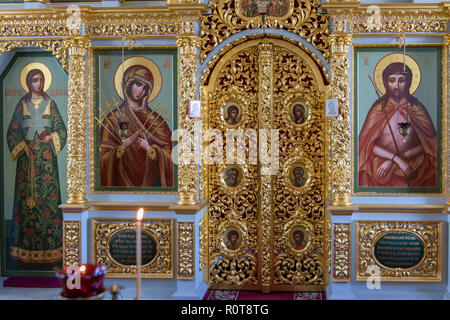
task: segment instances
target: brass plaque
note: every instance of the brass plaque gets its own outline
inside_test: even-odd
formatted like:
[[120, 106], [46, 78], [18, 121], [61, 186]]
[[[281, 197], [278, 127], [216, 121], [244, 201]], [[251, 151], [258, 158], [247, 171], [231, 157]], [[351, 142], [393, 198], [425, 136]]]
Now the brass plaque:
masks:
[[420, 263], [424, 256], [424, 245], [422, 240], [417, 236], [413, 234], [402, 232], [390, 232], [380, 236], [375, 242], [374, 247], [374, 258], [381, 264], [388, 268], [401, 268], [405, 269], [414, 267]]

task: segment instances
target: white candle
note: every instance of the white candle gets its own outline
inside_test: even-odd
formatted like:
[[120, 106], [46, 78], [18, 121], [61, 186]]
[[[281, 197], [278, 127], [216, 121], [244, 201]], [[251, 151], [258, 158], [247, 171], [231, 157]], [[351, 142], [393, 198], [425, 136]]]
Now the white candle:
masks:
[[137, 213], [137, 219], [136, 223], [137, 227], [136, 242], [136, 268], [137, 272], [136, 281], [136, 299], [140, 301], [140, 294], [141, 270], [141, 221], [143, 217], [144, 213], [144, 209], [140, 208]]

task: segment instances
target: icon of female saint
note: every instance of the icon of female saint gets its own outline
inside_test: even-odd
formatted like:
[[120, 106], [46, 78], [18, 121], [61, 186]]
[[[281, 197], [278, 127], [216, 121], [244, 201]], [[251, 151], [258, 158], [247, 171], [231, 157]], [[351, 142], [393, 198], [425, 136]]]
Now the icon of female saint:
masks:
[[100, 168], [101, 186], [146, 187], [173, 187], [173, 164], [171, 156], [172, 148], [171, 131], [164, 118], [156, 111], [147, 106], [158, 95], [162, 85], [161, 72], [155, 63], [146, 57], [133, 57], [126, 60], [117, 68], [115, 78], [115, 85], [117, 93], [123, 100], [122, 104], [110, 112], [103, 120], [100, 130]]
[[65, 146], [67, 135], [66, 128], [55, 101], [46, 94], [52, 81], [52, 75], [49, 69], [45, 64], [38, 62], [33, 62], [26, 65], [20, 73], [20, 82], [26, 93], [19, 101], [15, 108], [7, 133], [7, 142], [13, 160], [17, 161], [13, 211], [13, 227], [12, 238], [9, 249], [12, 258], [19, 261], [23, 264], [34, 263], [50, 263], [54, 264], [62, 261], [62, 212], [60, 208], [61, 198], [58, 169], [57, 156]]

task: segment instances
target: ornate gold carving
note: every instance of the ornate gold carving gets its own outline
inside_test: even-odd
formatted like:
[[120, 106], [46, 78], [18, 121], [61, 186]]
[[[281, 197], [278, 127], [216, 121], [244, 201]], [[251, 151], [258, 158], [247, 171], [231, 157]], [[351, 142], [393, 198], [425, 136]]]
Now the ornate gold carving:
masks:
[[86, 202], [86, 171], [85, 166], [86, 144], [86, 120], [85, 122], [86, 113], [86, 51], [91, 43], [87, 39], [79, 37], [75, 37], [67, 39], [67, 45], [69, 53], [69, 78], [68, 85], [69, 89], [68, 106], [68, 130], [67, 149], [68, 153], [67, 160], [67, 178], [68, 198], [67, 203], [72, 204], [82, 204]]
[[[325, 88], [320, 84], [321, 79], [313, 70], [313, 66], [299, 48], [286, 46], [275, 47], [274, 54], [274, 89], [274, 112], [273, 127], [280, 130], [279, 142], [280, 158], [279, 170], [273, 180], [273, 211], [272, 215], [273, 241], [273, 285], [277, 288], [283, 288], [287, 285], [316, 286], [325, 285], [325, 260], [326, 254], [324, 214], [324, 129], [324, 95]], [[297, 99], [305, 101], [308, 106], [308, 116], [303, 125], [299, 126], [290, 125], [292, 120], [287, 116], [291, 108], [288, 102]], [[309, 231], [308, 242], [303, 250], [294, 250], [291, 243], [286, 239], [295, 225], [303, 225]], [[295, 187], [289, 179], [288, 175], [292, 166], [299, 162], [303, 163], [309, 174], [308, 180], [303, 187]]]
[[201, 14], [206, 8], [206, 4], [195, 4], [191, 2], [183, 7], [178, 4], [174, 6], [169, 5], [165, 8], [157, 7], [140, 7], [137, 9], [134, 7], [121, 7], [121, 14], [109, 8], [90, 8], [89, 12], [86, 17], [86, 35], [94, 37], [118, 37], [127, 36], [131, 37], [166, 36], [172, 37], [188, 33], [194, 33], [194, 22], [201, 18]]
[[[369, 268], [374, 265], [379, 267], [381, 272], [380, 277], [380, 281], [441, 281], [442, 277], [442, 222], [436, 221], [357, 221], [357, 235], [356, 244], [357, 248], [356, 261], [356, 280], [361, 281], [373, 276], [373, 272], [370, 272]], [[423, 242], [424, 256], [419, 264], [410, 268], [388, 268], [380, 264], [374, 256], [374, 246], [377, 239], [382, 235], [390, 232], [397, 233], [409, 233], [415, 235]]]
[[189, 117], [189, 100], [197, 100], [197, 59], [196, 52], [200, 43], [197, 37], [193, 36], [185, 35], [177, 38], [177, 45], [179, 52], [179, 59], [180, 63], [179, 70], [179, 92], [180, 102], [178, 110], [178, 125], [179, 129], [183, 130], [183, 134], [178, 136], [179, 163], [178, 168], [178, 185], [179, 197], [178, 204], [183, 205], [195, 205], [198, 203], [197, 196], [197, 165], [184, 162], [182, 158], [182, 150], [191, 150], [193, 155], [197, 153], [194, 150], [194, 144], [191, 137], [196, 137], [194, 119]]
[[208, 216], [204, 215], [199, 222], [199, 271], [203, 271], [206, 267], [207, 269], [208, 255], [208, 224], [207, 226], [208, 220]]
[[0, 54], [17, 48], [28, 47], [37, 47], [50, 52], [61, 62], [63, 69], [67, 70], [68, 66], [67, 61], [67, 46], [64, 40], [52, 40], [50, 39], [46, 40], [26, 39], [14, 40], [0, 40]]
[[440, 32], [447, 32], [447, 20], [434, 19], [420, 20], [406, 20], [402, 17], [399, 17], [397, 21], [390, 19], [386, 21], [381, 20], [377, 26], [372, 22], [368, 22], [367, 20], [359, 21], [351, 21], [349, 24], [349, 32], [355, 34], [355, 33], [386, 32], [394, 33], [409, 32], [433, 33]]
[[[126, 230], [135, 231], [136, 227], [135, 220], [125, 219], [93, 219], [93, 260], [95, 264], [104, 264], [108, 269], [107, 277], [134, 277], [136, 273], [136, 265], [123, 265], [116, 262], [111, 256], [109, 252], [109, 244], [112, 237], [115, 233]], [[174, 239], [173, 220], [169, 219], [142, 219], [142, 231], [150, 233], [157, 242], [157, 252], [155, 258], [148, 264], [141, 267], [141, 274], [143, 278], [173, 278], [173, 243]]]
[[69, 221], [67, 220], [63, 222], [63, 265], [66, 266], [80, 265], [81, 263], [81, 221]]
[[349, 282], [351, 279], [351, 223], [333, 223], [333, 282]]
[[[323, 112], [325, 87], [319, 70], [308, 52], [289, 42], [271, 38], [266, 41], [249, 36], [226, 47], [218, 53], [222, 60], [211, 59], [212, 74], [205, 71], [201, 81], [208, 81], [209, 128], [215, 128], [225, 136], [226, 127], [222, 115], [223, 102], [232, 97], [240, 102], [239, 96], [245, 97], [243, 109], [248, 115], [243, 118], [240, 129], [280, 129], [280, 161], [277, 173], [271, 176], [262, 174], [263, 164], [253, 165], [249, 163], [241, 164], [244, 176], [238, 188], [225, 188], [222, 179], [224, 165], [209, 166], [209, 269], [208, 276], [211, 288], [228, 288], [234, 285], [248, 288], [268, 290], [286, 289], [286, 285], [321, 286], [325, 283], [324, 276], [326, 249], [325, 240], [323, 182], [324, 162], [323, 154], [324, 116]], [[228, 252], [222, 249], [223, 234], [218, 230], [219, 226], [230, 221], [237, 225], [242, 222], [247, 229], [248, 245], [242, 246], [238, 252]], [[292, 188], [283, 174], [287, 163], [296, 162], [302, 149], [304, 155], [299, 158], [310, 165], [311, 181], [305, 188]], [[288, 224], [310, 225], [310, 242], [305, 251], [295, 252], [287, 246], [284, 227]], [[289, 101], [298, 98], [310, 102], [310, 113], [304, 125], [288, 126]], [[249, 155], [249, 144], [245, 145], [245, 153]]]
[[[249, 29], [262, 28], [262, 20], [260, 15], [251, 19], [243, 19], [237, 15], [235, 5], [235, 0], [215, 0], [209, 2], [209, 7], [212, 11], [212, 14], [202, 16], [201, 32], [202, 46], [201, 60], [203, 61], [212, 50], [225, 39], [239, 32]], [[310, 1], [302, 0], [295, 0], [292, 15], [281, 18], [266, 16], [266, 24], [268, 28], [277, 29], [283, 29], [297, 34], [312, 44], [317, 49], [321, 51], [328, 58], [328, 32], [329, 23], [326, 15], [318, 12], [318, 8], [321, 3], [317, 0]]]
[[351, 201], [350, 197], [351, 193], [351, 140], [352, 142], [351, 129], [350, 104], [349, 97], [350, 93], [349, 80], [349, 73], [348, 50], [352, 40], [350, 35], [343, 33], [333, 33], [330, 37], [331, 50], [332, 54], [331, 61], [331, 69], [332, 77], [331, 88], [331, 98], [335, 99], [339, 99], [339, 115], [331, 121], [332, 139], [332, 167], [333, 205], [347, 206], [351, 205]]
[[180, 279], [190, 280], [195, 278], [194, 270], [195, 266], [195, 258], [194, 243], [195, 239], [194, 224], [193, 222], [177, 222], [177, 238], [178, 236], [177, 245], [177, 278]]
[[[231, 285], [257, 286], [259, 284], [258, 277], [258, 257], [261, 253], [258, 241], [259, 184], [258, 177], [258, 166], [254, 164], [249, 164], [247, 159], [245, 164], [240, 164], [245, 175], [238, 187], [225, 190], [222, 180], [224, 165], [208, 165], [209, 175], [209, 202], [207, 219], [209, 243], [207, 256], [208, 278], [210, 285], [221, 287]], [[214, 79], [209, 87], [208, 106], [208, 129], [215, 129], [225, 138], [226, 130], [222, 115], [224, 102], [231, 96], [238, 100], [246, 103], [245, 107], [250, 115], [257, 115], [258, 105], [258, 53], [257, 46], [253, 45], [244, 50], [237, 48], [235, 52], [230, 52], [230, 57], [220, 61], [222, 65], [217, 67], [217, 74], [213, 75]], [[247, 230], [246, 236], [248, 241], [242, 244], [238, 252], [228, 252], [223, 249], [223, 226], [232, 220], [234, 225], [240, 226], [240, 230]], [[258, 118], [248, 116], [242, 121], [240, 129], [258, 129]], [[226, 144], [220, 152], [225, 153]], [[248, 154], [248, 145], [244, 152]]]
[[450, 15], [447, 9], [443, 3], [426, 3], [390, 4], [376, 4], [376, 8], [371, 4], [356, 2], [329, 1], [320, 5], [327, 11], [330, 19], [339, 19], [348, 20], [349, 26], [349, 32], [356, 35], [368, 33], [375, 34], [408, 32], [409, 33], [443, 33], [448, 32], [447, 22]]
[[137, 36], [150, 35], [154, 36], [159, 35], [177, 35], [180, 31], [181, 28], [180, 23], [174, 22], [157, 22], [153, 23], [127, 23], [121, 24], [89, 23], [86, 27], [86, 35], [91, 36]]
[[[208, 176], [207, 155], [205, 151], [208, 145], [208, 141], [205, 139], [201, 139], [201, 150], [200, 177], [199, 192], [201, 201], [208, 198]], [[200, 137], [205, 137], [207, 133], [209, 117], [208, 112], [208, 106], [209, 94], [207, 86], [203, 86], [201, 90], [201, 107], [200, 130]]]
[[[261, 280], [263, 288], [270, 288], [271, 282], [271, 260], [272, 254], [271, 250], [272, 236], [271, 224], [272, 206], [272, 202], [271, 198], [272, 192], [272, 174], [270, 171], [272, 163], [265, 164], [261, 162], [260, 171], [261, 176], [260, 181], [261, 223], [260, 227], [261, 241]], [[259, 122], [259, 129], [272, 130], [274, 104], [273, 106], [273, 74], [274, 70], [273, 55], [273, 44], [265, 40], [258, 46], [259, 56], [259, 104], [258, 108]], [[275, 141], [268, 141], [266, 155], [271, 155], [271, 145]]]
[[2, 17], [2, 23], [0, 29], [1, 37], [33, 37], [37, 36], [48, 37], [57, 37], [66, 36], [73, 34], [67, 22], [69, 16], [66, 10], [56, 10], [46, 10], [38, 13], [34, 13], [29, 11], [18, 11], [17, 14], [11, 12], [1, 13]]
[[[443, 93], [444, 91], [443, 97], [444, 103], [446, 99], [448, 107], [450, 104], [450, 85], [449, 81], [450, 73], [450, 33], [444, 37], [444, 42], [446, 46], [443, 54], [444, 63], [443, 70], [447, 72], [443, 72]], [[447, 132], [446, 141], [447, 145], [444, 144], [444, 150], [446, 146], [447, 153], [446, 158], [447, 156], [447, 165], [446, 170], [449, 170], [450, 166], [450, 157], [449, 153], [450, 147], [450, 127], [448, 124], [450, 124], [450, 114], [448, 111], [447, 115], [447, 126], [444, 125], [443, 128], [447, 127]], [[447, 183], [447, 207], [450, 207], [450, 179]], [[448, 178], [447, 173], [443, 176]], [[444, 106], [445, 109], [445, 103]]]

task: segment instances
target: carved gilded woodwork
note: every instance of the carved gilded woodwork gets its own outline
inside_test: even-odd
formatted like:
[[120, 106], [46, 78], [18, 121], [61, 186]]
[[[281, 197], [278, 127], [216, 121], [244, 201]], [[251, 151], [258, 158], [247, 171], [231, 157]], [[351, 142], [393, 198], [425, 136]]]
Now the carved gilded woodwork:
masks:
[[[264, 292], [270, 290], [271, 280], [271, 259], [272, 255], [271, 248], [272, 233], [271, 226], [272, 204], [271, 195], [272, 197], [272, 176], [270, 170], [271, 163], [267, 164], [261, 164], [260, 179], [260, 209], [261, 221], [260, 226], [261, 242], [261, 280]], [[273, 44], [265, 39], [258, 47], [259, 59], [259, 102], [258, 106], [259, 130], [270, 130], [273, 126], [273, 111], [274, 107], [273, 100], [273, 93], [274, 89], [273, 85], [274, 71], [273, 53], [274, 49]], [[267, 143], [266, 155], [271, 155], [271, 146], [275, 141], [272, 140]], [[261, 149], [257, 150], [261, 153]]]
[[52, 8], [51, 9], [26, 10], [0, 10], [2, 21], [0, 27], [0, 34], [4, 37], [34, 37], [38, 36], [43, 37], [63, 37], [65, 36], [79, 34], [77, 30], [71, 27], [68, 23], [70, 16], [66, 9]]
[[330, 35], [331, 57], [331, 99], [339, 99], [339, 115], [331, 120], [332, 131], [332, 157], [331, 161], [332, 165], [332, 195], [333, 199], [332, 204], [338, 206], [348, 206], [352, 203], [350, 198], [351, 192], [351, 182], [352, 176], [351, 166], [352, 162], [351, 157], [351, 147], [352, 135], [351, 124], [349, 70], [348, 50], [352, 42], [351, 36], [343, 32], [337, 32]]
[[203, 16], [201, 26], [202, 51], [200, 57], [202, 62], [210, 52], [218, 45], [227, 38], [235, 34], [248, 29], [255, 29], [264, 27], [274, 29], [283, 29], [296, 34], [309, 42], [327, 58], [329, 54], [328, 49], [329, 22], [326, 15], [318, 12], [320, 2], [317, 0], [312, 1], [302, 0], [292, 0], [292, 13], [281, 17], [266, 16], [265, 27], [260, 15], [249, 19], [244, 17], [236, 11], [236, 0], [214, 0], [209, 2], [209, 7], [211, 10], [211, 14]]
[[[325, 238], [324, 199], [323, 195], [324, 185], [323, 175], [324, 168], [324, 96], [325, 88], [322, 76], [313, 59], [296, 45], [277, 39], [248, 39], [235, 44], [234, 48], [222, 55], [220, 60], [213, 58], [215, 66], [211, 74], [204, 73], [202, 79], [208, 82], [209, 127], [225, 135], [230, 126], [223, 119], [223, 105], [230, 99], [242, 104], [242, 119], [239, 126], [242, 130], [255, 129], [280, 129], [280, 163], [274, 175], [264, 175], [264, 164], [253, 165], [247, 157], [244, 164], [239, 163], [243, 177], [239, 185], [232, 188], [226, 186], [223, 177], [227, 164], [209, 166], [209, 229], [208, 280], [212, 288], [232, 288], [236, 287], [269, 290], [285, 289], [291, 284], [311, 288], [318, 288], [324, 285], [325, 260], [327, 256]], [[224, 247], [224, 225], [233, 225], [241, 232], [244, 245], [236, 251], [227, 251]], [[308, 230], [309, 240], [304, 250], [294, 250], [286, 238], [295, 226], [303, 226]], [[307, 183], [301, 187], [293, 186], [287, 177], [288, 169], [298, 162], [302, 163], [310, 174]], [[308, 116], [304, 124], [294, 124], [289, 114], [292, 103], [302, 98], [308, 105]], [[221, 154], [225, 155], [228, 141], [223, 137], [224, 146]], [[249, 140], [245, 145], [245, 154], [249, 154], [250, 147]]]
[[333, 282], [349, 282], [351, 279], [351, 223], [333, 223]]
[[[326, 255], [324, 205], [324, 136], [325, 132], [324, 111], [324, 88], [321, 77], [318, 77], [306, 55], [296, 48], [285, 45], [285, 47], [276, 47], [274, 51], [274, 82], [274, 128], [280, 130], [279, 142], [280, 156], [279, 170], [273, 180], [273, 211], [272, 215], [273, 235], [273, 260], [274, 276], [273, 281], [274, 289], [289, 285], [312, 286], [320, 286], [325, 284], [324, 276], [326, 264]], [[310, 235], [305, 248], [299, 251], [294, 249], [288, 239], [295, 225], [303, 225]], [[307, 115], [305, 121], [300, 125], [296, 125], [288, 114], [294, 101], [303, 101], [307, 109]], [[299, 187], [293, 185], [289, 179], [290, 168], [300, 163], [309, 176], [303, 186]]]
[[[259, 194], [258, 165], [250, 164], [246, 160], [245, 164], [240, 164], [244, 173], [241, 183], [235, 188], [225, 189], [223, 178], [223, 165], [208, 165], [209, 175], [208, 238], [209, 236], [208, 278], [210, 285], [244, 285], [249, 286], [258, 284], [258, 257], [260, 250], [258, 243], [258, 226]], [[257, 46], [253, 46], [241, 52], [235, 52], [231, 58], [225, 60], [213, 86], [209, 88], [208, 111], [208, 128], [218, 130], [225, 137], [227, 128], [223, 120], [223, 107], [230, 94], [236, 100], [245, 102], [245, 108], [250, 116], [257, 114], [258, 106], [258, 53]], [[232, 221], [246, 235], [246, 240], [238, 252], [227, 252], [224, 248], [224, 228], [228, 221]], [[258, 129], [257, 117], [245, 117], [240, 127], [244, 129]], [[226, 139], [224, 139], [224, 150], [226, 150]]]
[[[201, 139], [200, 152], [201, 159], [200, 166], [200, 172], [199, 195], [200, 201], [208, 199], [208, 169], [206, 155], [205, 151], [207, 147], [209, 142], [205, 139]], [[209, 112], [208, 107], [209, 94], [206, 86], [202, 86], [200, 94], [201, 94], [201, 109], [200, 126], [200, 130], [199, 137], [205, 137], [207, 133], [208, 127], [208, 116]]]
[[137, 38], [159, 36], [172, 37], [176, 37], [181, 34], [194, 33], [194, 21], [200, 19], [202, 13], [206, 8], [206, 4], [200, 4], [191, 3], [184, 5], [178, 5], [172, 6], [169, 4], [165, 7], [120, 7], [121, 13], [120, 14], [113, 8], [89, 8], [86, 18], [86, 35], [92, 37], [98, 38], [123, 37], [123, 36]]
[[[447, 71], [443, 73], [443, 79], [444, 91], [443, 89], [444, 94], [443, 101], [445, 101], [445, 93], [447, 97], [447, 106], [450, 106], [450, 85], [449, 81], [450, 73], [450, 34], [444, 37], [445, 49], [443, 54], [444, 58], [446, 55], [446, 62], [447, 66], [442, 68]], [[447, 153], [446, 155], [447, 159], [447, 171], [450, 166], [450, 155], [448, 150], [450, 150], [450, 126], [447, 125], [447, 149], [446, 147]], [[447, 206], [450, 207], [450, 181], [447, 181]], [[450, 124], [450, 111], [447, 114], [447, 124]]]
[[[442, 281], [442, 222], [438, 221], [357, 221], [356, 228], [357, 235], [356, 242], [356, 281], [363, 281], [374, 275], [371, 271], [371, 267], [376, 266], [380, 269], [380, 281]], [[386, 267], [377, 260], [374, 253], [374, 247], [377, 240], [382, 236], [390, 233], [405, 233], [413, 235], [418, 238], [423, 245], [423, 257], [417, 265], [407, 268], [400, 268]]]
[[206, 214], [200, 219], [199, 224], [199, 231], [198, 229], [199, 235], [199, 271], [203, 271], [203, 270], [207, 269], [208, 257], [208, 227], [207, 222], [208, 224], [208, 218]]
[[63, 265], [66, 266], [81, 265], [81, 221], [69, 221], [67, 220], [63, 222]]
[[[118, 232], [125, 231], [136, 232], [136, 225], [135, 220], [129, 219], [93, 219], [92, 248], [92, 259], [94, 264], [103, 264], [107, 267], [108, 271], [107, 277], [114, 277], [127, 278], [136, 276], [136, 265], [124, 265], [112, 258], [109, 248], [111, 240]], [[142, 219], [142, 231], [150, 234], [157, 242], [156, 256], [149, 263], [141, 266], [141, 276], [144, 278], [173, 278], [174, 274], [174, 228], [172, 219]]]
[[86, 93], [87, 89], [86, 76], [86, 54], [91, 42], [83, 38], [70, 38], [67, 42], [69, 57], [69, 78], [68, 85], [69, 89], [68, 106], [68, 130], [67, 149], [68, 153], [67, 160], [67, 178], [68, 198], [67, 203], [72, 204], [84, 204], [86, 201], [86, 164], [85, 160], [87, 144], [86, 129]]
[[179, 164], [178, 162], [178, 185], [179, 197], [178, 204], [183, 205], [195, 205], [198, 203], [197, 196], [198, 185], [197, 170], [197, 165], [182, 158], [181, 154], [182, 150], [192, 150], [192, 154], [196, 154], [193, 148], [195, 143], [189, 138], [198, 136], [195, 131], [196, 127], [193, 119], [189, 117], [189, 100], [197, 100], [197, 49], [200, 43], [196, 36], [185, 35], [178, 37], [177, 44], [179, 52], [179, 87], [178, 127], [183, 134], [178, 135]]
[[403, 32], [410, 33], [422, 33], [427, 34], [448, 32], [448, 20], [450, 16], [450, 12], [444, 3], [432, 3], [382, 4], [370, 4], [357, 2], [351, 3], [347, 2], [343, 3], [333, 1], [333, 2], [322, 3], [322, 7], [326, 10], [330, 19], [340, 19], [348, 21], [349, 28], [348, 32], [355, 36], [367, 34], [374, 36], [379, 35], [381, 36], [386, 33], [399, 33]]
[[35, 47], [40, 48], [43, 50], [51, 52], [58, 60], [66, 71], [68, 69], [67, 54], [67, 45], [65, 41], [60, 39], [49, 39], [43, 40], [31, 39], [9, 40], [3, 39], [5, 40], [0, 40], [0, 54], [9, 51], [19, 48], [30, 47]]
[[195, 237], [194, 222], [177, 222], [177, 279], [191, 280], [195, 278], [195, 247], [194, 243]]

